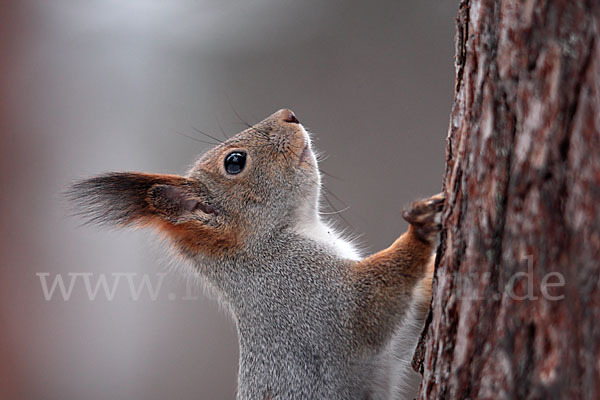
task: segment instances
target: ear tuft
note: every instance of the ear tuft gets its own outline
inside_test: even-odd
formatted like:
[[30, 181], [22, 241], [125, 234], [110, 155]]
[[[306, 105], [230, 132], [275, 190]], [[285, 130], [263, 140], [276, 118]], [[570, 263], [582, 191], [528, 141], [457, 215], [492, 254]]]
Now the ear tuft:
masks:
[[90, 223], [128, 225], [150, 217], [162, 217], [174, 222], [181, 213], [195, 209], [199, 200], [193, 199], [190, 193], [191, 187], [189, 179], [172, 175], [160, 175], [122, 172], [105, 174], [73, 184], [68, 192], [67, 196], [75, 206], [77, 215], [83, 216]]
[[239, 238], [221, 221], [210, 219], [220, 214], [217, 208], [210, 204], [208, 189], [200, 182], [175, 175], [158, 175], [139, 173], [111, 173], [78, 182], [72, 185], [67, 195], [76, 208], [76, 214], [85, 217], [88, 223], [147, 226], [151, 226], [168, 236], [179, 250], [187, 254], [195, 254], [200, 252], [214, 254], [223, 253], [239, 245]]
[[126, 225], [146, 215], [149, 211], [146, 199], [147, 191], [152, 185], [147, 174], [127, 173], [109, 173], [77, 182], [72, 185], [66, 194], [76, 210], [76, 214], [85, 218], [87, 223], [106, 224], [119, 224]]

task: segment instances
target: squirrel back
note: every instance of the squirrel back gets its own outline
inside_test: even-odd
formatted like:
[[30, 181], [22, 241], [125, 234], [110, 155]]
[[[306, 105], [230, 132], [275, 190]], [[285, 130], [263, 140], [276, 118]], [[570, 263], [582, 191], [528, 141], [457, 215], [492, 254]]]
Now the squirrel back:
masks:
[[237, 325], [240, 348], [238, 399], [382, 399], [403, 398], [413, 393], [418, 380], [410, 368], [410, 362], [430, 299], [433, 247], [440, 227], [437, 218], [444, 202], [441, 195], [413, 203], [403, 216], [410, 224], [409, 229], [387, 249], [364, 258], [322, 220], [319, 211], [321, 179], [309, 135], [291, 111], [284, 109], [217, 146], [202, 156], [185, 176], [122, 172], [105, 174], [75, 183], [69, 193], [82, 214], [95, 223], [123, 226], [147, 226], [159, 231], [168, 239], [176, 253], [200, 272], [230, 308]]

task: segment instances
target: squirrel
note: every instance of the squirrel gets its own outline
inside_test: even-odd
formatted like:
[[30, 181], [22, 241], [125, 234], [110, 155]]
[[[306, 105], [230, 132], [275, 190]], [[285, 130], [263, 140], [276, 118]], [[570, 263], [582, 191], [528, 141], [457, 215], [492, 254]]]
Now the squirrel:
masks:
[[192, 265], [228, 306], [236, 323], [240, 350], [237, 399], [402, 399], [415, 394], [420, 376], [411, 369], [411, 360], [430, 304], [433, 269], [433, 252], [441, 226], [439, 219], [444, 202], [442, 194], [412, 203], [402, 214], [409, 224], [408, 230], [386, 249], [364, 258], [322, 219], [319, 210], [321, 179], [310, 137], [291, 110], [282, 109], [206, 152], [184, 176], [126, 172], [109, 173], [73, 183], [68, 195], [88, 222], [120, 226], [152, 227], [166, 237], [175, 253]]

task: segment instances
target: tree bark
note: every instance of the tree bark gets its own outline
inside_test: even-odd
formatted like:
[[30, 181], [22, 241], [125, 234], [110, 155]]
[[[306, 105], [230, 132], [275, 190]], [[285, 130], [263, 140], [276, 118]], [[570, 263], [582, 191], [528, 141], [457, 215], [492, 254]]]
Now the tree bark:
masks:
[[598, 41], [600, 2], [573, 0], [462, 0], [457, 18], [455, 95], [447, 142], [447, 161], [444, 185], [447, 201], [443, 214], [443, 228], [434, 281], [432, 306], [414, 363], [423, 374], [419, 397], [423, 399], [505, 398], [550, 399], [600, 399], [600, 47]]

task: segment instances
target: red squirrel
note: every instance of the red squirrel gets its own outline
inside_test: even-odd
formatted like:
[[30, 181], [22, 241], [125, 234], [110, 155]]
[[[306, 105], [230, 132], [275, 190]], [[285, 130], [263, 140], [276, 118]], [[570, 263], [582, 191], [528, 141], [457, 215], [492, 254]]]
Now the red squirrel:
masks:
[[440, 229], [439, 217], [444, 201], [442, 194], [415, 202], [402, 215], [409, 223], [409, 229], [386, 249], [364, 258], [323, 220], [319, 212], [321, 178], [309, 135], [291, 110], [283, 109], [206, 152], [184, 176], [125, 172], [109, 173], [78, 182], [71, 187], [70, 195], [81, 213], [91, 222], [121, 226], [149, 227], [159, 231], [168, 239], [174, 250], [204, 277], [230, 309], [237, 326], [240, 350], [237, 399], [401, 399], [413, 395], [419, 380], [410, 363], [430, 301], [434, 246]]

